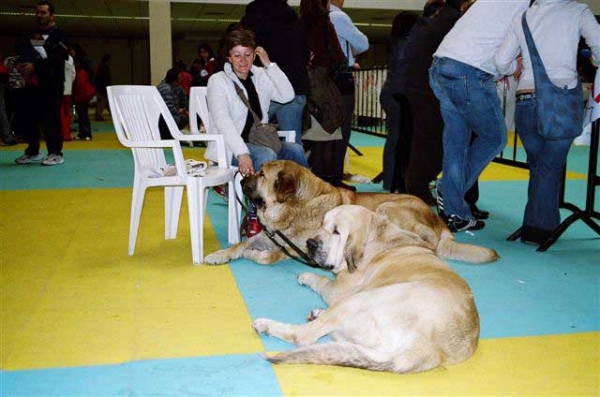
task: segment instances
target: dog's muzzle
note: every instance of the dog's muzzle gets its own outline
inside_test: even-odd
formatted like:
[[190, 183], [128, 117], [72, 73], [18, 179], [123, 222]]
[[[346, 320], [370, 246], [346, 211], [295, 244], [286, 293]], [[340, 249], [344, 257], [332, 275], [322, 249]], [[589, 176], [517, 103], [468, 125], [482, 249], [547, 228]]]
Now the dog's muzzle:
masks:
[[319, 239], [313, 238], [309, 238], [306, 242], [307, 252], [308, 256], [313, 259], [314, 262], [321, 268], [327, 270], [332, 270], [334, 266], [324, 264], [324, 254], [321, 249], [322, 243]]
[[257, 181], [258, 179], [256, 175], [252, 176], [246, 177], [241, 180], [242, 193], [257, 207], [261, 207], [264, 206], [264, 200], [260, 196], [257, 191]]

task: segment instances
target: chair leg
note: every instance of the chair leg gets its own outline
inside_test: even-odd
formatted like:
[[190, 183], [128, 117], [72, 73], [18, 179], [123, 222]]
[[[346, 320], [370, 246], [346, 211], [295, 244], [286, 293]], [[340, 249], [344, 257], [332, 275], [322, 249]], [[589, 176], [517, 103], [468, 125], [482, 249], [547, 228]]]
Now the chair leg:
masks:
[[141, 180], [136, 178], [134, 181], [132, 199], [130, 219], [130, 226], [129, 237], [128, 254], [132, 255], [134, 254], [137, 237], [145, 194], [146, 188], [145, 184]]
[[236, 181], [229, 182], [228, 193], [228, 242], [231, 244], [235, 244], [240, 242], [240, 218], [241, 206], [238, 202], [236, 198], [236, 191], [235, 189], [236, 183]]
[[189, 183], [187, 192], [190, 227], [190, 236], [191, 240], [193, 264], [198, 265], [202, 263], [203, 259], [203, 234], [205, 198], [205, 193], [199, 183]]
[[174, 187], [165, 187], [164, 192], [165, 230], [165, 239], [172, 239], [176, 238], [181, 207], [184, 187], [182, 186], [178, 186]]
[[237, 197], [234, 197], [235, 209], [236, 213], [235, 216], [237, 217], [238, 233], [238, 237], [237, 237], [239, 240], [239, 225], [241, 225], [241, 217], [242, 207], [240, 203], [238, 202], [237, 198], [241, 200], [243, 200], [243, 194], [241, 184], [242, 176], [238, 173], [236, 175], [234, 179], [235, 193]]

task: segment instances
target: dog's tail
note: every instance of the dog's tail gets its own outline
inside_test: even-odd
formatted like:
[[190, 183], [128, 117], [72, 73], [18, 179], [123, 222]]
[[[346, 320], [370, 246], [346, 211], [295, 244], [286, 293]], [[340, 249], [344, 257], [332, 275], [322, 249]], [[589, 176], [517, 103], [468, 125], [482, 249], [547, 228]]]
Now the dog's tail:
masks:
[[[432, 360], [414, 357], [414, 352], [407, 352], [396, 357], [394, 353], [377, 351], [347, 342], [325, 342], [307, 346], [265, 357], [270, 362], [276, 364], [306, 364], [331, 365], [360, 368], [376, 371], [386, 371], [400, 373], [419, 372], [439, 366], [439, 357]], [[420, 357], [424, 352], [418, 352]]]
[[458, 242], [454, 240], [452, 233], [448, 230], [444, 230], [438, 243], [436, 251], [438, 255], [446, 259], [460, 260], [461, 261], [478, 264], [492, 262], [498, 260], [499, 256], [495, 250], [480, 246]]

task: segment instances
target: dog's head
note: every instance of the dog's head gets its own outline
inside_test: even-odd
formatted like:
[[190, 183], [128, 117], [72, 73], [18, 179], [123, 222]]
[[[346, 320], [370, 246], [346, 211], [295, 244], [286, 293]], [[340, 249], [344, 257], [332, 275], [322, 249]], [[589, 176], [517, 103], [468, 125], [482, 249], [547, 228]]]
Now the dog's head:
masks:
[[314, 194], [314, 190], [326, 183], [319, 179], [306, 168], [292, 161], [286, 160], [276, 160], [265, 163], [260, 170], [253, 175], [243, 179], [241, 184], [244, 195], [260, 208], [275, 203], [283, 203], [290, 200], [296, 199], [301, 200]]
[[373, 212], [361, 206], [355, 205], [342, 205], [328, 211], [324, 218], [322, 230], [313, 238], [307, 240], [308, 254], [322, 267], [336, 273], [346, 270], [353, 272], [360, 266], [360, 262], [363, 257], [366, 245], [379, 234], [379, 230], [385, 226], [385, 220]]

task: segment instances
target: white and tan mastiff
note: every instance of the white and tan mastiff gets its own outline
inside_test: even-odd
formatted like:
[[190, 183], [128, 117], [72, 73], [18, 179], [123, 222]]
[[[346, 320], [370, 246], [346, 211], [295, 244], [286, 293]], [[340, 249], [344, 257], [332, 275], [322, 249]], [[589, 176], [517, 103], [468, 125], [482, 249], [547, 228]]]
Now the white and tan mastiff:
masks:
[[[253, 326], [257, 332], [267, 334], [298, 345], [297, 349], [270, 356], [268, 360], [274, 363], [296, 363], [337, 365], [400, 373], [420, 372], [458, 363], [471, 357], [477, 349], [480, 331], [479, 318], [472, 292], [466, 282], [436, 254], [429, 243], [416, 234], [402, 229], [390, 221], [385, 214], [394, 203], [387, 203], [376, 213], [357, 205], [343, 205], [328, 212], [325, 217], [322, 231], [307, 241], [309, 254], [322, 266], [337, 274], [334, 280], [312, 273], [302, 273], [298, 279], [300, 284], [308, 286], [320, 295], [329, 307], [312, 311], [309, 322], [301, 325], [287, 324], [268, 319], [255, 319]], [[317, 343], [318, 339], [329, 334], [332, 342]]]

